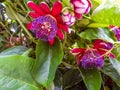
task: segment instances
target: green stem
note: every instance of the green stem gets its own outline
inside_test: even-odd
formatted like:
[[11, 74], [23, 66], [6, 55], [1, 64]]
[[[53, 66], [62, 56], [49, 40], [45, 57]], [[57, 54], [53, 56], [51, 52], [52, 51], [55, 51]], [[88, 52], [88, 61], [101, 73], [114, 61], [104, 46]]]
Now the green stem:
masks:
[[10, 36], [11, 34], [6, 27], [2, 22], [0, 22], [0, 26], [1, 24], [2, 26], [9, 34]]
[[109, 25], [107, 24], [96, 23], [92, 23], [90, 24], [86, 27], [94, 28], [105, 27], [109, 27]]
[[91, 17], [90, 17], [83, 15], [84, 18], [91, 20]]
[[35, 43], [36, 43], [35, 39], [33, 37], [30, 33], [22, 23], [21, 21], [16, 14], [12, 8], [11, 5], [10, 6], [8, 2], [7, 5], [9, 8], [11, 12], [18, 22], [23, 29], [29, 37], [29, 39], [33, 41]]

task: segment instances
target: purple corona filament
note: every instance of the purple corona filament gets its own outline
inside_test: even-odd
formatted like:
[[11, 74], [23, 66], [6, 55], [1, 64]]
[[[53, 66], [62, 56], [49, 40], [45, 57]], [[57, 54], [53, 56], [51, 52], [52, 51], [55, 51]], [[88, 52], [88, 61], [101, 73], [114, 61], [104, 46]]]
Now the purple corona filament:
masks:
[[99, 68], [103, 66], [104, 64], [103, 56], [102, 58], [100, 54], [97, 50], [89, 49], [91, 50], [87, 50], [84, 54], [82, 58], [82, 60], [81, 64], [83, 68], [87, 68], [90, 69], [95, 68]]
[[55, 37], [57, 32], [57, 24], [55, 19], [53, 19], [55, 18], [49, 15], [45, 15], [47, 16], [41, 16], [35, 19], [32, 23], [32, 32], [36, 34], [36, 38], [39, 38], [44, 41], [49, 41]]

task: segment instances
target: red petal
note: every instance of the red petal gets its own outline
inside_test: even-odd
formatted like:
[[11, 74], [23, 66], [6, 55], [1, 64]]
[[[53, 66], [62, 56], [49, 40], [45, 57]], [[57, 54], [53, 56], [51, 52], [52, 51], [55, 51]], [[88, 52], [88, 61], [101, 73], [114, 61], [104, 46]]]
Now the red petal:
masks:
[[79, 65], [82, 60], [83, 55], [83, 53], [79, 58], [77, 62]]
[[94, 48], [103, 50], [103, 51], [107, 50], [106, 51], [111, 49], [113, 46], [113, 44], [109, 42], [104, 41], [100, 39], [99, 39], [95, 40], [95, 41], [93, 45], [94, 45]]
[[74, 53], [82, 53], [87, 49], [83, 48], [74, 48], [74, 50], [73, 48], [71, 52]]
[[44, 13], [38, 5], [31, 1], [27, 1], [29, 2], [27, 3], [28, 7], [29, 7], [36, 12], [40, 14], [38, 15], [44, 15]]
[[59, 16], [56, 17], [57, 22], [63, 24], [63, 19]]
[[45, 2], [41, 2], [40, 4], [40, 8], [46, 13], [48, 13], [46, 14], [50, 13], [50, 11], [49, 7]]
[[115, 58], [115, 55], [111, 53], [110, 52], [109, 57], [114, 58]]
[[75, 13], [75, 17], [80, 20], [82, 19], [82, 14]]
[[32, 22], [30, 22], [30, 23], [26, 25], [26, 28], [30, 30], [31, 30]]
[[62, 9], [62, 5], [61, 2], [57, 1], [56, 1], [53, 6], [51, 13], [53, 16], [58, 16], [60, 13]]
[[55, 39], [53, 39], [49, 41], [49, 43], [52, 47], [54, 45]]
[[62, 40], [64, 39], [64, 35], [62, 31], [60, 29], [59, 31], [58, 29], [57, 34], [61, 41]]
[[58, 23], [58, 25], [57, 23], [58, 27], [64, 30], [69, 33], [68, 26]]
[[109, 25], [109, 29], [110, 27], [111, 29], [115, 27], [114, 25]]
[[34, 12], [29, 12], [29, 16], [33, 17], [31, 18], [36, 18], [40, 16], [39, 14], [33, 11]]

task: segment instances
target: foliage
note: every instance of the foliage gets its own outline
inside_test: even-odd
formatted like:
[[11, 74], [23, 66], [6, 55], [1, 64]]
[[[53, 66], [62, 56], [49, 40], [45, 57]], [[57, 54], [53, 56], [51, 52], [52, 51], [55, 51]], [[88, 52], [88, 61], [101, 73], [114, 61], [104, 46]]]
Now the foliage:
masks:
[[[91, 10], [90, 10], [89, 14], [83, 14], [81, 20], [76, 19], [75, 24], [69, 27], [71, 33], [64, 32], [64, 40], [61, 40], [57, 37], [55, 37], [55, 41], [52, 46], [47, 42], [43, 41], [39, 39], [36, 39], [34, 33], [26, 28], [26, 25], [30, 22], [34, 20], [34, 19], [28, 16], [28, 12], [32, 10], [27, 6], [27, 1], [34, 1], [38, 6], [40, 2], [45, 1], [51, 8], [56, 0], [0, 0], [0, 90], [108, 90], [119, 90], [120, 88], [120, 43], [117, 39], [113, 31], [108, 26], [111, 25], [120, 26], [119, 18], [120, 14], [120, 0], [91, 0], [92, 4]], [[101, 39], [105, 41], [113, 44], [114, 46], [108, 53], [110, 52], [114, 54], [115, 58], [108, 57], [105, 53], [104, 57], [104, 66], [101, 68], [83, 69], [74, 57], [71, 52], [71, 49], [76, 48], [88, 48], [93, 46], [93, 42], [97, 39]], [[62, 2], [63, 8], [69, 7], [68, 11], [69, 9], [71, 12], [76, 8], [70, 7], [70, 0], [59, 0]]]

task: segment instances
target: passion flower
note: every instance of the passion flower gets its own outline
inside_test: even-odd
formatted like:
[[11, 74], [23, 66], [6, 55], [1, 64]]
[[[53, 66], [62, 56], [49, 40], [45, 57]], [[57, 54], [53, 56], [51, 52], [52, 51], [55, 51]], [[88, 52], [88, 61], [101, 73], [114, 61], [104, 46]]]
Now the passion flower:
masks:
[[54, 44], [55, 36], [57, 35], [61, 40], [64, 39], [64, 35], [62, 31], [62, 30], [66, 30], [64, 31], [69, 32], [68, 27], [63, 21], [63, 20], [60, 13], [61, 13], [62, 7], [62, 6], [61, 2], [57, 1], [54, 4], [51, 10], [50, 10], [48, 6], [45, 2], [41, 2], [40, 5], [38, 5], [31, 1], [28, 1], [28, 7], [29, 7], [34, 11], [29, 12], [29, 15], [35, 19], [27, 25], [27, 28], [31, 30], [36, 36], [36, 38], [40, 39], [44, 41], [47, 41], [51, 44], [49, 45], [53, 45]]
[[113, 44], [108, 42], [103, 41], [103, 40], [98, 39], [96, 40], [95, 41], [93, 45], [93, 47], [89, 48], [75, 48], [71, 50], [72, 54], [78, 59], [78, 64], [80, 65], [81, 64], [83, 68], [88, 69], [97, 68], [101, 68], [104, 64], [104, 56], [108, 55], [110, 57], [114, 58], [114, 56], [111, 52], [112, 48], [113, 48]]

